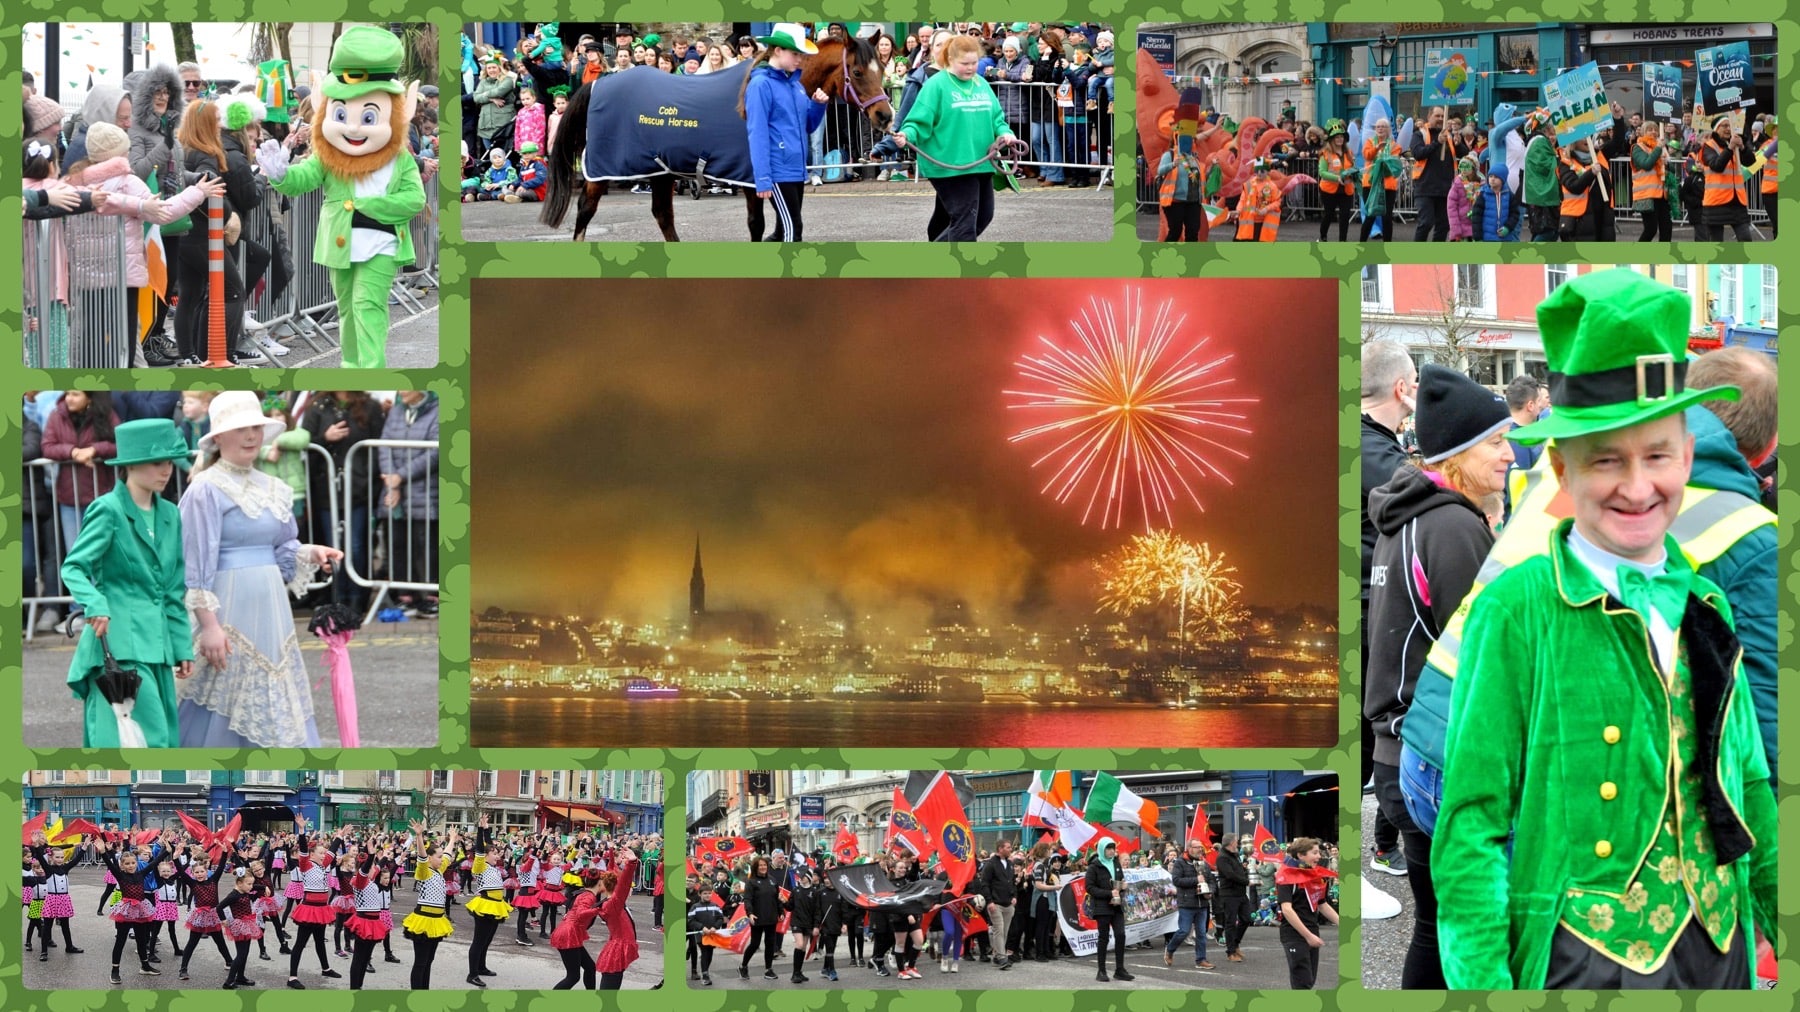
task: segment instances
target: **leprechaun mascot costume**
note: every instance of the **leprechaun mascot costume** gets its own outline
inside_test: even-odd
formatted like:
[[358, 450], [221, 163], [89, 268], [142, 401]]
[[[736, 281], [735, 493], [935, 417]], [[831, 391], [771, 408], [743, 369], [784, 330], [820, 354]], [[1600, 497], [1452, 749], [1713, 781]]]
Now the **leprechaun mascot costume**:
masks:
[[1695, 447], [1682, 411], [1701, 401], [1738, 399], [1736, 388], [1684, 389], [1691, 304], [1683, 293], [1626, 269], [1586, 274], [1558, 288], [1538, 309], [1555, 414], [1510, 433], [1521, 444], [1549, 442], [1548, 458], [1573, 510], [1551, 533], [1547, 552], [1506, 569], [1469, 607], [1447, 729], [1442, 804], [1430, 861], [1439, 901], [1439, 946], [1448, 987], [1457, 989], [1751, 988], [1756, 928], [1774, 940], [1778, 854], [1775, 798], [1729, 605], [1719, 588], [1697, 573], [1667, 530], [1680, 509]]
[[[61, 566], [62, 580], [87, 619], [69, 667], [67, 682], [84, 707], [83, 748], [116, 748], [128, 744], [121, 736], [122, 717], [135, 722], [148, 748], [178, 746], [176, 673], [193, 659], [193, 639], [185, 602], [186, 574], [179, 509], [160, 494], [175, 467], [186, 469], [191, 452], [171, 419], [140, 419], [120, 424], [115, 431], [116, 456], [103, 463], [127, 470], [110, 493], [96, 498], [85, 510], [80, 531]], [[140, 676], [133, 702], [115, 704], [95, 682], [104, 675], [107, 651], [120, 666]]]
[[258, 148], [258, 162], [275, 191], [292, 196], [324, 187], [324, 198], [314, 252], [315, 261], [329, 269], [337, 303], [343, 366], [357, 368], [383, 368], [389, 321], [388, 294], [399, 268], [415, 260], [408, 222], [424, 208], [426, 197], [416, 162], [405, 146], [415, 96], [397, 80], [404, 50], [398, 36], [372, 25], [347, 28], [335, 44], [312, 127], [315, 138], [313, 155], [293, 166], [280, 142], [266, 141]]

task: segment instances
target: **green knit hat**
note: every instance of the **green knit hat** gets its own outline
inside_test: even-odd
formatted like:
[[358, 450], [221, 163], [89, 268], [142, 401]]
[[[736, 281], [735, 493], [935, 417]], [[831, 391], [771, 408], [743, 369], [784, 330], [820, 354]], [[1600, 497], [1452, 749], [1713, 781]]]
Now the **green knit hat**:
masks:
[[350, 99], [375, 91], [383, 91], [398, 95], [405, 91], [398, 78], [403, 58], [403, 46], [399, 38], [387, 30], [367, 25], [356, 25], [345, 30], [334, 46], [329, 63], [327, 80], [322, 89], [327, 99]]
[[172, 419], [150, 418], [125, 422], [116, 427], [114, 437], [117, 456], [104, 462], [108, 466], [121, 467], [138, 464], [171, 461], [185, 471], [191, 462], [191, 451], [177, 429]]
[[1685, 293], [1631, 270], [1620, 268], [1582, 275], [1559, 286], [1538, 308], [1538, 322], [1549, 366], [1549, 386], [1554, 412], [1547, 418], [1511, 431], [1510, 438], [1522, 444], [1614, 431], [1673, 415], [1704, 400], [1738, 400], [1741, 391], [1731, 385], [1699, 390], [1685, 388], [1691, 303]]

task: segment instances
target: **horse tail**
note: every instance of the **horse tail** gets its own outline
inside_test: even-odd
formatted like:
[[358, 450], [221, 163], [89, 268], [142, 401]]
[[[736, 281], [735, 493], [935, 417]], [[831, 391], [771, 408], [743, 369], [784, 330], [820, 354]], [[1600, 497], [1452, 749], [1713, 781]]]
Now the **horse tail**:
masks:
[[593, 88], [592, 84], [577, 88], [560, 122], [549, 159], [549, 177], [547, 193], [539, 217], [540, 222], [553, 228], [559, 228], [566, 214], [574, 191], [578, 185], [575, 178], [580, 170], [580, 161], [585, 147], [590, 97]]

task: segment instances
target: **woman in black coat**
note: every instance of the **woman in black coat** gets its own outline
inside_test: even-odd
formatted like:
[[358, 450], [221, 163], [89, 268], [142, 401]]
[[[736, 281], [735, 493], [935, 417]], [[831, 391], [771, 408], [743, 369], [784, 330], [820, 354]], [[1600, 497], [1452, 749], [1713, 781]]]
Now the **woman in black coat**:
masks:
[[765, 968], [764, 979], [779, 979], [773, 968], [773, 959], [780, 946], [779, 923], [783, 906], [779, 893], [779, 886], [770, 876], [768, 858], [759, 855], [752, 860], [750, 877], [745, 883], [743, 902], [751, 920], [751, 936], [740, 966], [740, 978], [748, 979], [750, 961], [761, 945], [763, 950]]
[[1111, 979], [1130, 982], [1135, 977], [1127, 971], [1124, 963], [1126, 946], [1124, 929], [1123, 878], [1117, 857], [1117, 845], [1110, 840], [1102, 845], [1099, 858], [1089, 864], [1085, 876], [1087, 914], [1098, 924], [1097, 938], [1098, 982], [1109, 981], [1106, 966], [1109, 938], [1115, 949], [1115, 971]]
[[[216, 105], [207, 99], [188, 103], [178, 133], [184, 173], [222, 178], [226, 184], [225, 207], [228, 228], [233, 214], [240, 220], [261, 201], [257, 183], [244, 151], [238, 143], [227, 144]], [[192, 229], [176, 250], [177, 288], [189, 297], [181, 300], [176, 311], [176, 333], [178, 353], [187, 365], [207, 360], [207, 306], [202, 294], [208, 292], [207, 215], [205, 203], [191, 212]], [[241, 331], [246, 288], [230, 242], [224, 267], [226, 337], [228, 356], [235, 363], [237, 339]]]

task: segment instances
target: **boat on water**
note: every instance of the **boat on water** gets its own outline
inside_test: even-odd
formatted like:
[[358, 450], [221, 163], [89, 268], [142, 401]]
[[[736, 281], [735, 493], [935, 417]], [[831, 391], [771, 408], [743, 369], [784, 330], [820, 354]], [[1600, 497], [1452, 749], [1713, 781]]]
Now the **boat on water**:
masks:
[[638, 700], [679, 698], [681, 694], [679, 687], [655, 682], [649, 679], [638, 678], [629, 680], [625, 688], [626, 699]]

